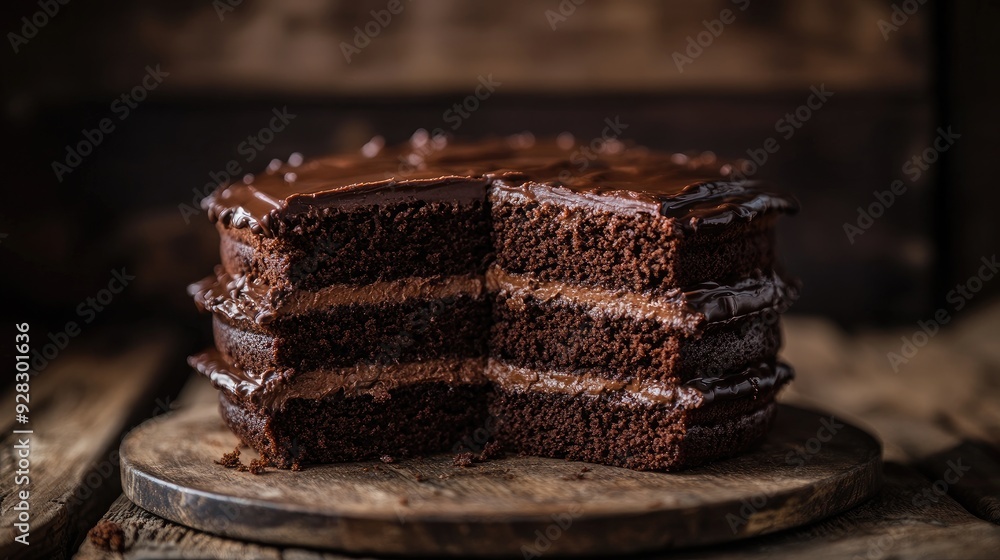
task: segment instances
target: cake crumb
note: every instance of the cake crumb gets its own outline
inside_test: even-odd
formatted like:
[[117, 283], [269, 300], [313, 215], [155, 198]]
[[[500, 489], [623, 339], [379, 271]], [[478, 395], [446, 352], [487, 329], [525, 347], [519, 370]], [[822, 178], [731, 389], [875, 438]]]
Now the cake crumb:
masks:
[[380, 461], [387, 464], [390, 464], [395, 462], [395, 460], [392, 456], [388, 455], [383, 455], [380, 457]]
[[231, 452], [225, 453], [220, 460], [213, 461], [216, 463], [227, 468], [234, 468], [238, 469], [243, 466], [240, 456], [241, 452], [238, 446]]
[[297, 460], [292, 463], [291, 468], [292, 471], [297, 472], [302, 471], [302, 467], [301, 463]]
[[422, 482], [427, 480], [426, 476], [421, 473], [417, 472], [419, 473], [414, 473], [414, 479], [418, 482]]
[[478, 457], [478, 462], [486, 462], [495, 459], [501, 458], [505, 456], [505, 453], [502, 445], [497, 441], [492, 441], [487, 443], [481, 452]]
[[495, 459], [504, 457], [505, 453], [501, 444], [496, 441], [491, 441], [485, 445], [478, 455], [472, 452], [463, 452], [455, 455], [452, 465], [465, 468], [477, 463], [483, 463]]
[[453, 466], [466, 468], [471, 466], [475, 461], [475, 455], [470, 452], [465, 452], [456, 455], [453, 460]]
[[240, 472], [248, 472], [255, 475], [258, 475], [264, 472], [266, 467], [272, 466], [268, 458], [265, 455], [258, 459], [252, 459], [249, 464], [243, 463], [240, 457], [241, 453], [239, 446], [236, 446], [232, 452], [225, 453], [220, 460], [213, 461], [217, 464], [221, 465], [226, 468], [234, 469]]
[[589, 467], [585, 466], [583, 467], [582, 467], [580, 472], [583, 473], [589, 472], [591, 470]]
[[125, 545], [125, 533], [121, 526], [117, 523], [106, 520], [102, 520], [88, 532], [88, 538], [95, 546], [103, 550], [114, 552], [120, 552], [124, 551]]

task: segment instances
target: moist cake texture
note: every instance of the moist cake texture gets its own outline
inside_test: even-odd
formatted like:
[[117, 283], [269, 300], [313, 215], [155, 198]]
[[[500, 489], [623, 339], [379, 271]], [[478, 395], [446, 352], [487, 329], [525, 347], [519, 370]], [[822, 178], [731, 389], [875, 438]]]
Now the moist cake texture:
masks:
[[793, 375], [776, 357], [781, 343], [778, 317], [796, 297], [797, 287], [775, 270], [774, 224], [779, 215], [796, 211], [796, 201], [753, 182], [729, 180], [733, 167], [707, 155], [662, 154], [609, 141], [598, 158], [581, 163], [571, 142], [537, 142], [525, 135], [471, 145], [456, 145], [419, 135], [408, 145], [390, 149], [373, 140], [360, 154], [325, 157], [296, 166], [273, 163], [266, 172], [220, 188], [203, 203], [220, 234], [221, 264], [213, 275], [188, 289], [198, 305], [212, 314], [216, 346], [189, 361], [219, 389], [221, 416], [238, 436], [280, 468], [309, 463], [412, 456], [448, 450], [486, 424], [507, 451], [604, 463], [639, 470], [675, 470], [738, 453], [761, 439], [774, 419], [776, 393]]

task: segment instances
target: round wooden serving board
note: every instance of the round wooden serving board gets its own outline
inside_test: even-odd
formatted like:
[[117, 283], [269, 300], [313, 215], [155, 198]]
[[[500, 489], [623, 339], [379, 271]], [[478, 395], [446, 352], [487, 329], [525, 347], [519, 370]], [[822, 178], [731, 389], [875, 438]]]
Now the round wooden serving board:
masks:
[[[388, 463], [374, 462], [310, 466], [298, 472], [268, 469], [260, 476], [225, 468], [214, 462], [239, 442], [224, 426], [211, 405], [151, 420], [127, 435], [121, 447], [123, 488], [134, 503], [157, 515], [200, 530], [229, 537], [283, 545], [326, 548], [372, 554], [518, 556], [622, 553], [717, 543], [806, 524], [850, 508], [875, 494], [882, 473], [880, 444], [868, 433], [823, 413], [782, 406], [774, 430], [760, 447], [739, 457], [679, 473], [650, 473], [562, 460], [511, 456], [465, 468], [453, 466], [453, 454]], [[257, 454], [244, 450], [242, 459], [247, 462]]]

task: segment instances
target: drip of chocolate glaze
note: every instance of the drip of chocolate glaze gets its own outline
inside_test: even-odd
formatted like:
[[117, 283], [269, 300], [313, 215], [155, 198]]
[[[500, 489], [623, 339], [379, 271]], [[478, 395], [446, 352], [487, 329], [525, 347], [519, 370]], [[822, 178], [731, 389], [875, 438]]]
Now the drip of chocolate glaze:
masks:
[[758, 394], [790, 381], [794, 376], [794, 371], [790, 366], [782, 362], [774, 364], [763, 362], [752, 366], [741, 372], [722, 376], [704, 377], [693, 379], [686, 382], [685, 386], [696, 390], [702, 394], [705, 403], [743, 398], [748, 394], [752, 394], [756, 398]]
[[799, 297], [800, 285], [797, 280], [787, 280], [775, 273], [768, 276], [741, 280], [731, 285], [722, 284], [715, 282], [706, 282], [683, 291], [683, 298], [688, 308], [704, 315], [706, 322], [720, 322], [751, 313], [772, 308], [776, 313], [783, 313]]
[[234, 278], [226, 273], [221, 266], [217, 266], [214, 275], [189, 285], [187, 290], [199, 308], [205, 311], [220, 314], [232, 321], [249, 321], [259, 324], [267, 324], [275, 318], [275, 309], [278, 305], [276, 292], [261, 281], [256, 281], [241, 275]]

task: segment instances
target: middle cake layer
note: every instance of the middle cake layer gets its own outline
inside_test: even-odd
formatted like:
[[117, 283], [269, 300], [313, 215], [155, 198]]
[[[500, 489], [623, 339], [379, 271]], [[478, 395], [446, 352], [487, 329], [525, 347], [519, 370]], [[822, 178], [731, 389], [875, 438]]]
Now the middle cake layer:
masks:
[[334, 285], [315, 291], [297, 291], [275, 303], [266, 285], [242, 277], [234, 278], [219, 270], [216, 275], [192, 286], [191, 291], [200, 306], [212, 312], [216, 346], [229, 362], [256, 374], [273, 370], [286, 371], [290, 374], [331, 367], [353, 366], [358, 363], [393, 364], [446, 357], [467, 358], [485, 357], [490, 308], [482, 277], [472, 275], [426, 278], [413, 278], [362, 285]]
[[493, 299], [490, 351], [494, 358], [523, 367], [565, 371], [620, 380], [651, 379], [680, 382], [699, 377], [724, 375], [760, 361], [773, 360], [781, 344], [779, 317], [796, 293], [776, 275], [746, 279], [731, 286], [706, 283], [687, 290], [672, 290], [663, 295], [649, 294], [541, 280], [525, 275], [511, 274], [495, 266], [487, 272], [487, 285]]
[[535, 279], [493, 268], [483, 277], [472, 275], [406, 279], [362, 285], [334, 285], [315, 291], [296, 291], [275, 302], [266, 285], [217, 271], [217, 275], [192, 286], [191, 292], [202, 307], [212, 312], [216, 345], [229, 362], [255, 374], [270, 371], [298, 372], [363, 363], [400, 363], [444, 357], [472, 358], [490, 355], [519, 366], [585, 372], [618, 379], [651, 378], [680, 381], [707, 375], [722, 375], [757, 361], [773, 359], [781, 343], [778, 316], [795, 294], [777, 275], [747, 279], [732, 286], [704, 284], [685, 291], [675, 290], [664, 295], [640, 294]]

